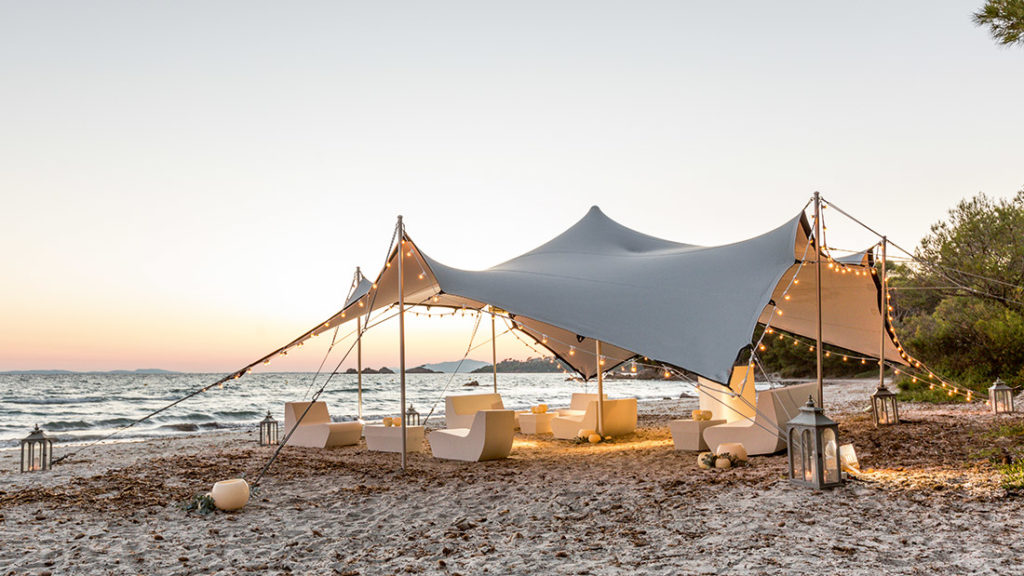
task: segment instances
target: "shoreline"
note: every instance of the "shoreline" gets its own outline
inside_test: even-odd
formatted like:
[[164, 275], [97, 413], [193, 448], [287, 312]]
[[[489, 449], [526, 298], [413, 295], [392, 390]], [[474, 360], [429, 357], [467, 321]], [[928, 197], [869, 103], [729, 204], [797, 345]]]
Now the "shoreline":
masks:
[[366, 452], [364, 445], [324, 450], [290, 448], [283, 450], [247, 507], [238, 513], [186, 514], [178, 505], [220, 480], [259, 469], [274, 449], [255, 445], [254, 430], [237, 430], [101, 445], [42, 474], [18, 474], [16, 454], [0, 453], [0, 567], [0, 574], [114, 573], [213, 574], [308, 572], [330, 574], [714, 574], [882, 574], [1012, 574], [1024, 550], [1019, 534], [1024, 525], [1024, 499], [1002, 491], [996, 467], [976, 453], [995, 447], [1019, 452], [1024, 441], [989, 438], [999, 426], [1024, 426], [1019, 414], [994, 419], [975, 405], [900, 405], [908, 423], [891, 429], [874, 429], [865, 410], [876, 380], [828, 382], [825, 393], [827, 413], [840, 423], [841, 442], [854, 441], [864, 474], [839, 488], [819, 493], [784, 481], [786, 454], [753, 458], [749, 466], [726, 470], [698, 471], [695, 453], [674, 451], [666, 423], [696, 407], [695, 398], [640, 402], [638, 433], [613, 443], [590, 446], [518, 434], [510, 459], [476, 464], [438, 460], [427, 453], [410, 453], [406, 473], [398, 468], [399, 455]]

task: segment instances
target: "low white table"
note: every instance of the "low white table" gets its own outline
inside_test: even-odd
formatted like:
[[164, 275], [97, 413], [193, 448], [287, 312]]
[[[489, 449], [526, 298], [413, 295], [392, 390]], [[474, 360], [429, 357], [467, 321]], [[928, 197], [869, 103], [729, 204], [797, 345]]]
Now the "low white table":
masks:
[[[387, 427], [382, 424], [367, 424], [362, 428], [368, 450], [377, 451], [401, 453], [402, 449], [402, 443], [401, 426], [393, 426]], [[406, 432], [407, 452], [423, 452], [425, 430], [424, 426], [406, 426]]]
[[551, 421], [554, 417], [558, 416], [558, 412], [548, 412], [539, 414], [531, 413], [519, 414], [520, 431], [525, 434], [537, 434], [552, 433], [551, 425]]
[[708, 447], [703, 438], [703, 432], [706, 428], [727, 423], [724, 419], [698, 421], [690, 419], [678, 419], [670, 421], [669, 425], [675, 449], [677, 450], [696, 451], [708, 450]]

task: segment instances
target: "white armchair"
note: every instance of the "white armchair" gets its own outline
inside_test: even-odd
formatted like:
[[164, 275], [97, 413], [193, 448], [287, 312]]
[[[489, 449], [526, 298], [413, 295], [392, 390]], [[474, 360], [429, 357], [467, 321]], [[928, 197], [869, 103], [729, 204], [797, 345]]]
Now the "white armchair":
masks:
[[310, 402], [291, 402], [285, 403], [285, 436], [294, 429], [287, 441], [287, 445], [322, 448], [337, 446], [344, 446], [358, 444], [362, 433], [362, 424], [356, 421], [346, 422], [331, 422], [326, 403], [318, 401], [310, 407], [304, 418], [299, 421]]
[[433, 456], [437, 458], [467, 461], [480, 461], [507, 458], [511, 451], [514, 435], [514, 413], [510, 410], [480, 410], [475, 413], [470, 427], [439, 430], [430, 433], [428, 438]]

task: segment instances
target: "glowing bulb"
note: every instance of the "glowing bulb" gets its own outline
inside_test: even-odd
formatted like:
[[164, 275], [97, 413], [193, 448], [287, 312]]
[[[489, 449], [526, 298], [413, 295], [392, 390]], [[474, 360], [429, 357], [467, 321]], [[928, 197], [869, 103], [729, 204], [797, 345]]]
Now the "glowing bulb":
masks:
[[766, 350], [766, 345], [764, 344], [760, 344], [759, 346], [759, 350], [763, 351]]
[[794, 279], [793, 282], [794, 285], [799, 284], [799, 279]]
[[848, 357], [844, 355], [843, 358], [843, 362], [844, 362], [848, 361]]
[[359, 307], [362, 308], [364, 307], [364, 304], [362, 300], [361, 299], [358, 303]]
[[668, 378], [670, 378], [670, 373], [667, 369], [664, 373], [664, 377], [667, 379]]
[[866, 359], [861, 359], [861, 365], [866, 364]]
[[771, 328], [768, 328], [767, 331], [768, 334], [771, 334], [775, 331]]
[[599, 360], [599, 364], [600, 366], [604, 366], [605, 364], [605, 360], [604, 356], [601, 356]]
[[784, 297], [784, 301], [785, 300], [789, 301], [791, 298], [792, 297], [788, 294], [787, 293]]
[[781, 309], [777, 309], [776, 311], [777, 315], [781, 316], [783, 315], [783, 311]]
[[830, 351], [826, 351], [825, 353], [825, 357], [830, 357]]
[[571, 346], [569, 351], [569, 355], [572, 356], [574, 356], [575, 352], [575, 348], [572, 346]]
[[418, 279], [422, 280], [423, 278], [424, 280], [424, 275], [425, 274], [421, 273], [418, 275]]

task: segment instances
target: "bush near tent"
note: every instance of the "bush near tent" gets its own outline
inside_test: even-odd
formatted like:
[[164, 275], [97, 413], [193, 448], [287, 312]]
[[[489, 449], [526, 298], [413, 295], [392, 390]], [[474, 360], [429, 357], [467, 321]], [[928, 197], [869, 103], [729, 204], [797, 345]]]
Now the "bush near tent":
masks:
[[[1024, 386], [1024, 234], [1024, 189], [1010, 199], [992, 199], [982, 194], [962, 201], [950, 211], [947, 220], [934, 224], [929, 235], [922, 240], [915, 254], [919, 259], [935, 266], [924, 266], [917, 264], [892, 266], [889, 275], [895, 313], [894, 323], [906, 346], [914, 355], [940, 375], [982, 393], [998, 377], [1012, 387]], [[927, 383], [906, 383], [906, 390], [930, 392]]]

